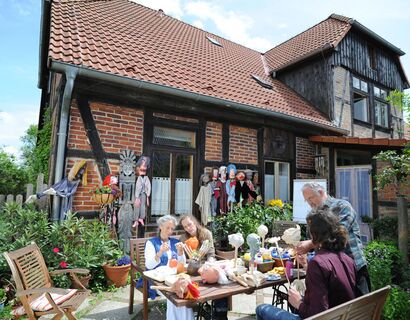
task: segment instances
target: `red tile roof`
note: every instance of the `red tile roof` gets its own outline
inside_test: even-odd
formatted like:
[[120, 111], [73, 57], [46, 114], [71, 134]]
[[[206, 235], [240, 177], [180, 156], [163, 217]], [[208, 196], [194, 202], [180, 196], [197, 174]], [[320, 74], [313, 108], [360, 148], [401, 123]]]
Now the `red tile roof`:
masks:
[[[141, 80], [208, 96], [214, 97], [281, 113], [327, 126], [336, 128], [326, 116], [284, 84], [268, 76], [260, 53], [204, 31], [154, 10], [126, 0], [97, 0], [93, 1], [59, 0], [52, 2], [50, 41], [48, 54], [50, 59], [125, 77]], [[272, 89], [263, 88], [250, 75], [256, 74], [272, 85]], [[215, 38], [222, 46], [213, 45], [205, 36]], [[330, 25], [326, 30], [334, 32]], [[338, 32], [334, 37], [340, 37]]]
[[274, 70], [278, 70], [313, 53], [318, 52], [323, 48], [327, 48], [336, 47], [339, 42], [343, 39], [351, 27], [350, 23], [351, 19], [343, 16], [333, 14], [330, 17], [307, 30], [266, 52], [265, 55], [269, 65]]

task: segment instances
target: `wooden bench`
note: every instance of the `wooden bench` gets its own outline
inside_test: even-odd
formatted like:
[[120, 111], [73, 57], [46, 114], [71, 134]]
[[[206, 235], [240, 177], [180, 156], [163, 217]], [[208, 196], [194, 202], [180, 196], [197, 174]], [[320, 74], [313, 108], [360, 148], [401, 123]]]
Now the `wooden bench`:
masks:
[[387, 286], [380, 289], [332, 308], [305, 319], [308, 320], [343, 320], [376, 320], [381, 319], [382, 312], [385, 301], [390, 290], [390, 286]]

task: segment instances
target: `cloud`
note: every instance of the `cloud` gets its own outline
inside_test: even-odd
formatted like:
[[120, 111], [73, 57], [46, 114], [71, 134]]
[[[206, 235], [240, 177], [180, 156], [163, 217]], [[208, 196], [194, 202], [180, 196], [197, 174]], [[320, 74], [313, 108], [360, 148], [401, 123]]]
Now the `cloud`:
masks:
[[209, 20], [214, 23], [218, 31], [217, 33], [225, 37], [230, 40], [256, 50], [263, 52], [272, 47], [272, 42], [263, 37], [252, 35], [250, 31], [253, 27], [254, 21], [250, 16], [231, 10], [226, 10], [218, 5], [202, 1], [195, 2], [187, 2], [184, 8], [185, 13], [199, 18], [202, 20]]
[[4, 111], [0, 111], [0, 127], [2, 128], [0, 131], [0, 144], [5, 150], [18, 156], [19, 156], [19, 150], [21, 146], [21, 142], [20, 139], [25, 133], [31, 124], [37, 124], [38, 120], [38, 115], [37, 106], [33, 107], [31, 106], [27, 106], [23, 109], [18, 109], [18, 111], [9, 112]]
[[192, 25], [196, 27], [204, 30], [205, 27], [203, 22], [200, 20], [196, 20], [192, 22]]

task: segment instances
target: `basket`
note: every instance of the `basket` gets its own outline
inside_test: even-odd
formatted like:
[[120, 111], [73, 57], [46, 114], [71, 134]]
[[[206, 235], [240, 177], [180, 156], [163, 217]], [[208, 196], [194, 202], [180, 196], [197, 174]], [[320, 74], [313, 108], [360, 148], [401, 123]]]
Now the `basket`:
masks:
[[[259, 271], [262, 273], [265, 273], [272, 270], [274, 266], [275, 262], [276, 261], [268, 261], [266, 262], [260, 263], [256, 263], [257, 269]], [[245, 265], [248, 269], [249, 267], [249, 261], [245, 261]]]
[[[279, 259], [281, 258], [273, 258], [274, 260], [274, 266], [277, 267], [285, 267], [287, 259], [288, 261], [289, 259], [290, 258]], [[293, 264], [294, 262], [294, 257], [291, 257], [290, 260], [291, 260]], [[283, 265], [281, 261], [281, 259], [283, 261]]]
[[114, 195], [110, 193], [108, 194], [109, 193], [105, 194], [106, 193], [102, 194], [94, 194], [93, 197], [94, 201], [99, 204], [102, 205], [106, 205], [112, 203], [115, 199]]

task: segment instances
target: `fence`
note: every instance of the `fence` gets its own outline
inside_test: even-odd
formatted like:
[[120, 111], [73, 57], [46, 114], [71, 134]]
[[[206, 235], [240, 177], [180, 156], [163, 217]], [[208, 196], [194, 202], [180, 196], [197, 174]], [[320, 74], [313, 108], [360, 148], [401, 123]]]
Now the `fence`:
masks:
[[[5, 203], [15, 202], [21, 205], [25, 202], [28, 197], [34, 194], [34, 188], [33, 184], [27, 184], [25, 196], [21, 195], [22, 194], [16, 195], [4, 195], [0, 194], [0, 208]], [[38, 193], [43, 191], [47, 189], [47, 184], [44, 184], [44, 174], [40, 173], [39, 173], [37, 177], [36, 189], [35, 193]], [[40, 209], [46, 209], [48, 204], [47, 197], [42, 197], [36, 201], [36, 206]]]

